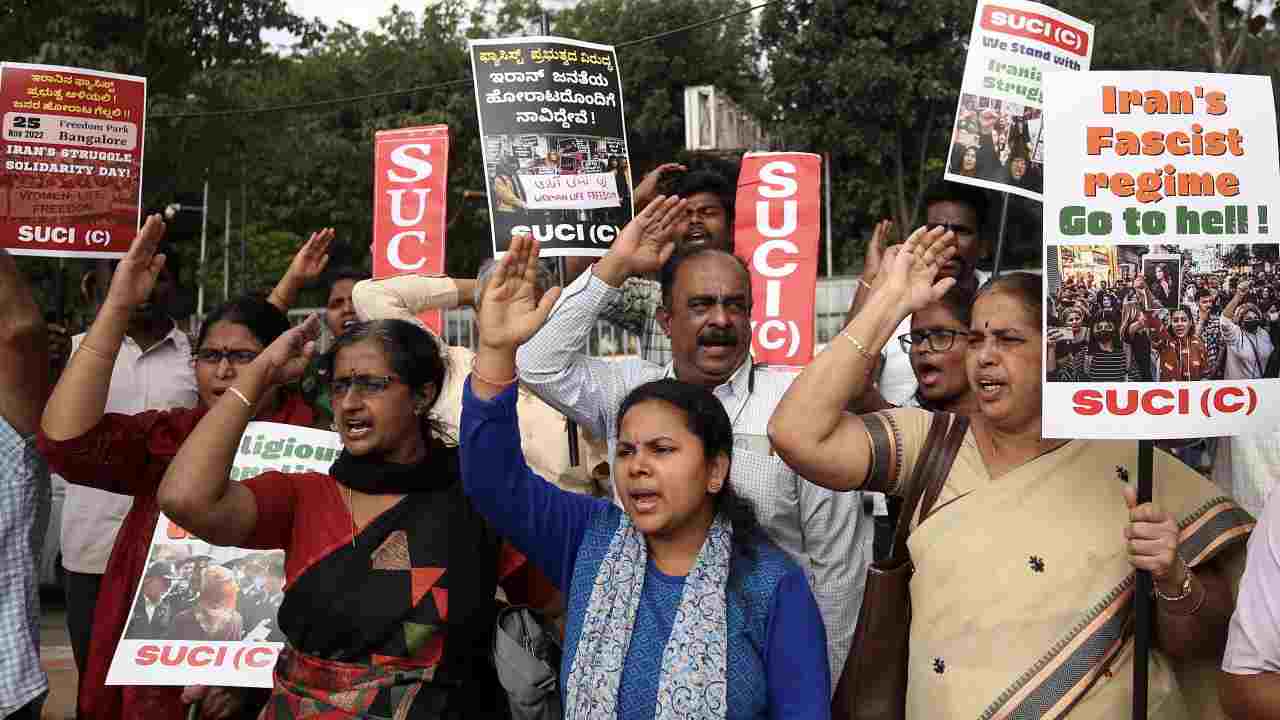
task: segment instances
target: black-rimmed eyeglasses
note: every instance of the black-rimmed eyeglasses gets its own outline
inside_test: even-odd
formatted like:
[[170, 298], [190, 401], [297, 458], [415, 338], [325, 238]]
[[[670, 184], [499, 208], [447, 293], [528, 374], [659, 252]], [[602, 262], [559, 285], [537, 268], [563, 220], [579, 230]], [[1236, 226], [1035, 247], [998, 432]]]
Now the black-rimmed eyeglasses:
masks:
[[951, 329], [936, 329], [932, 330], [919, 330], [897, 336], [904, 352], [910, 353], [914, 348], [921, 351], [942, 352], [949, 351], [954, 345], [957, 338], [968, 339], [968, 332]]

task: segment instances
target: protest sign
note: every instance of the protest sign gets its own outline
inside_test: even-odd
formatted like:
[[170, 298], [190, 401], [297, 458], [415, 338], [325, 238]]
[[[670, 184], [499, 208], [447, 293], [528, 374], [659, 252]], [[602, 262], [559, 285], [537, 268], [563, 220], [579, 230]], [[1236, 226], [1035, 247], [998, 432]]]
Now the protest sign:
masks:
[[0, 62], [0, 246], [14, 254], [90, 258], [117, 258], [126, 252], [139, 226], [146, 104], [146, 78], [75, 68]]
[[814, 308], [818, 266], [821, 196], [821, 156], [805, 153], [747, 153], [742, 160], [735, 205], [735, 253], [750, 265], [752, 282], [752, 353], [757, 362], [774, 365], [802, 367], [812, 359], [815, 345]]
[[505, 252], [513, 233], [530, 234], [541, 243], [542, 256], [604, 256], [622, 227], [632, 218], [631, 185], [620, 76], [614, 47], [552, 37], [533, 37], [469, 41], [484, 160], [495, 256]]
[[[1268, 77], [1166, 72], [1057, 73], [1046, 80], [1046, 159], [1054, 171], [1046, 178], [1044, 209], [1045, 272], [1045, 338], [1044, 435], [1048, 437], [1165, 439], [1233, 435], [1280, 423], [1280, 382], [1268, 367], [1273, 351], [1269, 323], [1280, 319], [1280, 272], [1268, 204], [1280, 180], [1272, 86]], [[1105, 371], [1108, 365], [1127, 370], [1127, 381]]]
[[1093, 25], [1044, 5], [1026, 0], [979, 0], [971, 35], [945, 175], [946, 179], [1040, 200], [1044, 181], [1043, 79], [1057, 71], [1088, 71], [1093, 47]]
[[[447, 184], [449, 136], [447, 125], [430, 126], [375, 132], [373, 259], [373, 277], [381, 278], [410, 273], [427, 274], [444, 273], [445, 259]], [[439, 309], [425, 312], [420, 318], [438, 334], [443, 330], [443, 315]]]
[[[284, 551], [257, 551], [208, 545], [160, 515], [143, 574], [133, 600], [132, 611], [108, 673], [106, 685], [192, 685], [272, 687], [272, 668], [285, 640], [276, 620], [286, 576]], [[250, 422], [243, 435], [231, 472], [232, 481], [241, 481], [272, 470], [294, 473], [327, 471], [342, 449], [337, 433], [278, 423]]]

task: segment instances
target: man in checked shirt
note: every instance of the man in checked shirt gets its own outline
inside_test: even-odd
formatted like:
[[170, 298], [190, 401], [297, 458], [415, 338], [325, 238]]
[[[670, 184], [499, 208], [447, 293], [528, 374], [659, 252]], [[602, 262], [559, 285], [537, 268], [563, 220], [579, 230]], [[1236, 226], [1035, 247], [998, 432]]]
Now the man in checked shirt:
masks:
[[[866, 568], [872, 553], [873, 522], [864, 511], [860, 492], [833, 493], [805, 481], [773, 453], [766, 432], [771, 414], [794, 376], [753, 365], [750, 355], [751, 282], [748, 268], [732, 254], [706, 244], [686, 244], [675, 251], [675, 236], [686, 218], [688, 199], [657, 197], [617, 237], [607, 255], [566, 288], [543, 328], [516, 353], [521, 383], [597, 437], [607, 437], [610, 459], [615, 456], [618, 431], [614, 416], [629, 390], [654, 379], [670, 377], [708, 387], [721, 400], [733, 424], [735, 438], [730, 480], [737, 494], [749, 502], [769, 537], [805, 569], [826, 627], [832, 687], [844, 666], [862, 597]], [[637, 358], [613, 361], [589, 357], [585, 343], [600, 313], [615, 301], [626, 278], [660, 271], [661, 305], [655, 316], [671, 342], [671, 362], [661, 365]]]

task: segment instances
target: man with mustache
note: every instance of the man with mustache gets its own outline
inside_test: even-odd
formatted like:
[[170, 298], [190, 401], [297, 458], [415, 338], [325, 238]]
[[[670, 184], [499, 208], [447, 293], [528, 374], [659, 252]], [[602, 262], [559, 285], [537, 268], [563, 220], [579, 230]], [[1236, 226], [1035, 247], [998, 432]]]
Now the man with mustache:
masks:
[[[689, 199], [659, 196], [626, 226], [607, 255], [566, 288], [544, 326], [516, 353], [521, 383], [597, 437], [607, 437], [611, 459], [616, 451], [618, 428], [615, 424], [617, 410], [630, 389], [665, 376], [709, 387], [721, 401], [732, 421], [735, 441], [729, 480], [737, 493], [752, 505], [767, 535], [805, 569], [826, 626], [830, 671], [837, 676], [844, 665], [861, 600], [873, 534], [871, 516], [864, 516], [861, 493], [832, 493], [805, 481], [773, 453], [766, 434], [768, 419], [794, 376], [754, 366], [750, 356], [751, 275], [742, 261], [710, 243], [680, 243], [676, 234], [687, 225]], [[588, 355], [588, 342], [602, 310], [616, 301], [627, 278], [660, 272], [661, 302], [655, 317], [671, 343], [671, 361], [663, 366], [643, 359], [605, 360]]]

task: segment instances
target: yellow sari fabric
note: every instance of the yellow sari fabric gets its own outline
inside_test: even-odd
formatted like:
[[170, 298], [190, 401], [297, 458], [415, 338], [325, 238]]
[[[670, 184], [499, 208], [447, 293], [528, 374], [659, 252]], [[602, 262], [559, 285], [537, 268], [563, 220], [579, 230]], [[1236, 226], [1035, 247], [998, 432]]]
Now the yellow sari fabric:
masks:
[[[912, 530], [908, 543], [916, 571], [911, 582], [912, 610], [907, 711], [908, 719], [956, 718], [990, 720], [1021, 718], [1115, 719], [1129, 716], [1132, 700], [1132, 621], [1135, 574], [1127, 559], [1123, 530], [1129, 519], [1121, 488], [1138, 475], [1136, 441], [1072, 441], [992, 481], [971, 433], [964, 443], [931, 516]], [[1253, 519], [1209, 482], [1163, 451], [1156, 450], [1152, 490], [1157, 503], [1176, 517], [1182, 530], [1180, 550], [1192, 568], [1222, 554], [1221, 560], [1241, 559]], [[1207, 675], [1215, 664], [1176, 668], [1155, 650], [1150, 661], [1149, 717], [1174, 720], [1220, 716]], [[928, 429], [929, 413], [905, 409], [886, 412], [899, 442], [899, 477], [908, 479]]]

